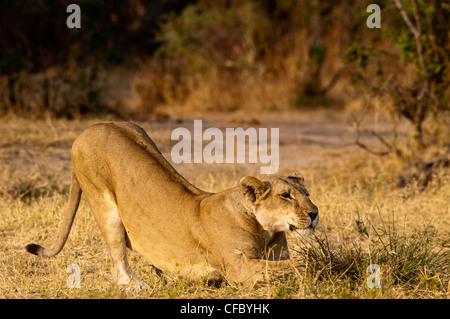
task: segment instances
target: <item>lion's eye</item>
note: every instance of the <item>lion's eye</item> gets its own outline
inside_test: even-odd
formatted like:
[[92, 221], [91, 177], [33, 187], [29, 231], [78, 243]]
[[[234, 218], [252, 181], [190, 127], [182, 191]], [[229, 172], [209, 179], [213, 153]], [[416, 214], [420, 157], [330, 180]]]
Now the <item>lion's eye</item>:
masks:
[[286, 199], [291, 199], [291, 195], [290, 194], [286, 192], [287, 193], [282, 193], [280, 196], [281, 198]]

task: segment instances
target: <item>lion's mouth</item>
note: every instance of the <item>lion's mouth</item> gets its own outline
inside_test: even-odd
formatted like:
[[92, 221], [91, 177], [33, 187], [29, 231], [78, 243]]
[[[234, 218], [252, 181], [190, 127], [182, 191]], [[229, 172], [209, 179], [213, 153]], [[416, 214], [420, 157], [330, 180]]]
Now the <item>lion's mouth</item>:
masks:
[[291, 232], [295, 232], [298, 233], [300, 231], [304, 231], [313, 232], [315, 231], [315, 227], [311, 225], [305, 228], [301, 228], [289, 223], [288, 222], [289, 228], [289, 229]]

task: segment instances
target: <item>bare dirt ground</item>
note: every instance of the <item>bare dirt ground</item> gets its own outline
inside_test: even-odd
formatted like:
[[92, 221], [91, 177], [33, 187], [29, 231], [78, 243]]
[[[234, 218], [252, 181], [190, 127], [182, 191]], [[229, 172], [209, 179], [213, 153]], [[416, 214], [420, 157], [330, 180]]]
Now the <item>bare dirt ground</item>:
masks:
[[[307, 168], [310, 164], [318, 165], [322, 162], [333, 160], [338, 161], [357, 152], [368, 155], [356, 145], [352, 118], [347, 114], [341, 114], [335, 111], [322, 111], [318, 112], [308, 112], [247, 115], [243, 114], [213, 114], [198, 116], [186, 115], [162, 120], [134, 121], [147, 131], [165, 157], [179, 171], [188, 178], [197, 176], [199, 172], [207, 174], [230, 169], [257, 175], [262, 167], [268, 164], [249, 164], [247, 157], [244, 164], [208, 164], [204, 162], [193, 164], [174, 164], [170, 156], [172, 148], [178, 141], [170, 139], [174, 128], [185, 127], [190, 131], [193, 139], [194, 119], [201, 119], [203, 123], [203, 131], [210, 127], [216, 127], [222, 130], [224, 137], [226, 128], [248, 127], [261, 128], [279, 128], [279, 170], [284, 171], [291, 168]], [[73, 141], [84, 129], [102, 120], [62, 121], [29, 121], [21, 119], [0, 120], [0, 166], [9, 167], [8, 171], [13, 179], [34, 178], [40, 177], [44, 179], [53, 178], [68, 182], [70, 178], [70, 151]], [[382, 135], [390, 135], [391, 125], [386, 119], [376, 119], [366, 116], [367, 128], [375, 129]], [[366, 134], [363, 141], [376, 149], [381, 147], [379, 141], [372, 135]], [[403, 122], [403, 130], [400, 130], [400, 137], [406, 138], [407, 124]], [[203, 141], [203, 146], [207, 145], [210, 141]]]

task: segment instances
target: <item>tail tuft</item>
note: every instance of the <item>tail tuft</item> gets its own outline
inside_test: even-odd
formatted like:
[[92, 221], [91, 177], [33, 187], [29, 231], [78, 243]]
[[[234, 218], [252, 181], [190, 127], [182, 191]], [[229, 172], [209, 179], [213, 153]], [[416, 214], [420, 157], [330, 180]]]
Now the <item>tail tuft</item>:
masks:
[[41, 246], [37, 244], [29, 244], [25, 246], [26, 251], [32, 254], [37, 255], [42, 255], [42, 254], [45, 249]]

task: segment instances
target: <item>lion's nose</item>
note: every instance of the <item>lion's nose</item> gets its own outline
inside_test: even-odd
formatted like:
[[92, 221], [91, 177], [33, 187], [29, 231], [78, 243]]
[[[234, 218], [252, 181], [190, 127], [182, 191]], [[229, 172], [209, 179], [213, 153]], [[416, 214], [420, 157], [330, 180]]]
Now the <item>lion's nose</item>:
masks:
[[307, 214], [310, 216], [312, 222], [317, 216], [318, 214], [318, 212], [308, 212]]

